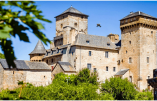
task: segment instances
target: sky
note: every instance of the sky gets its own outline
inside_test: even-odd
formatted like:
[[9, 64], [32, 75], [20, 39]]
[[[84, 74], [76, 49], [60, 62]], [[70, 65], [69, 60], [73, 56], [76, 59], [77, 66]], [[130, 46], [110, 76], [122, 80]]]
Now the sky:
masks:
[[[66, 10], [72, 5], [74, 8], [87, 15], [89, 15], [88, 20], [88, 34], [102, 36], [106, 36], [111, 33], [115, 34], [119, 34], [120, 39], [121, 38], [120, 23], [120, 19], [121, 19], [126, 16], [131, 12], [135, 12], [140, 11], [147, 14], [152, 16], [157, 17], [157, 1], [35, 1], [38, 9], [42, 11], [42, 15], [44, 15], [44, 18], [48, 19], [52, 21], [52, 23], [43, 23], [45, 28], [45, 29], [41, 31], [45, 34], [48, 39], [52, 40], [55, 36], [56, 32], [55, 27], [56, 29], [55, 23], [55, 19], [54, 17], [62, 13]], [[27, 33], [30, 41], [29, 43], [21, 41], [20, 41], [18, 36], [17, 35], [14, 39], [12, 36], [11, 40], [13, 41], [13, 45], [16, 58], [19, 60], [30, 60], [30, 58], [28, 54], [32, 52], [34, 49], [39, 39], [32, 33], [28, 32]], [[45, 49], [50, 49], [50, 45], [45, 45], [44, 43]], [[96, 27], [97, 23], [101, 23], [101, 27]], [[3, 53], [1, 49], [0, 48], [0, 53]]]

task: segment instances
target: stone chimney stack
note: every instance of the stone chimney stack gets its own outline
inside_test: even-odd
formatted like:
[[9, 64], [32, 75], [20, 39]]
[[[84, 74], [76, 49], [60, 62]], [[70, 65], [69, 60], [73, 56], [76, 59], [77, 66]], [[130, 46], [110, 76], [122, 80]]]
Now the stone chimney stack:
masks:
[[107, 37], [109, 37], [111, 41], [111, 42], [115, 43], [119, 41], [119, 35], [118, 34], [114, 34], [110, 33]]

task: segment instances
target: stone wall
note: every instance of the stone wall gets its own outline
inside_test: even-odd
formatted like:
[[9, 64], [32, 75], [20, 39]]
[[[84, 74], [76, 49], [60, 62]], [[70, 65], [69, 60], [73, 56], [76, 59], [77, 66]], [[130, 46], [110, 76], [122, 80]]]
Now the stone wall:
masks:
[[[82, 69], [83, 68], [87, 68], [87, 64], [90, 63], [91, 65], [91, 70], [93, 73], [93, 69], [96, 68], [97, 68], [98, 75], [99, 81], [105, 81], [105, 79], [107, 79], [113, 76], [118, 72], [118, 67], [117, 63], [118, 57], [118, 51], [116, 51], [105, 49], [92, 48], [88, 47], [77, 46], [76, 49], [76, 71], [78, 71]], [[105, 57], [105, 51], [108, 51], [108, 58]], [[116, 71], [113, 71], [113, 67], [116, 67]], [[89, 56], [89, 51], [91, 51], [91, 56]], [[108, 66], [108, 71], [106, 71], [106, 66]]]
[[13, 89], [17, 87], [18, 87], [18, 81], [22, 81], [26, 82], [26, 71], [22, 71], [12, 70], [4, 70], [4, 73], [3, 78], [4, 76], [3, 83], [3, 89], [8, 89], [6, 88], [11, 89]]
[[2, 65], [0, 63], [0, 92], [3, 87], [3, 75], [4, 71]]
[[51, 71], [27, 71], [26, 82], [28, 82], [36, 86], [41, 86], [41, 85], [45, 86], [51, 83], [52, 82], [51, 77]]
[[52, 81], [54, 79], [56, 74], [63, 72], [64, 72], [62, 68], [61, 68], [59, 64], [57, 64], [55, 68], [52, 72], [51, 77], [52, 75]]

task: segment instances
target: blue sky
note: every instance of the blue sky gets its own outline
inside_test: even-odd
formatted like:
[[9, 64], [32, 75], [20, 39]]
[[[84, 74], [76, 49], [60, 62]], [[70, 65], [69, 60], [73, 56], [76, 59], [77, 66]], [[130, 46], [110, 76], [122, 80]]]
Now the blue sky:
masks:
[[[35, 1], [38, 6], [38, 9], [42, 10], [43, 12], [44, 17], [52, 21], [52, 23], [43, 23], [45, 28], [45, 30], [42, 30], [47, 37], [52, 41], [55, 36], [55, 19], [54, 17], [60, 14], [70, 7], [71, 5], [78, 10], [85, 14], [89, 15], [88, 22], [88, 34], [102, 36], [106, 36], [110, 33], [119, 34], [121, 38], [120, 23], [120, 21], [119, 20], [128, 15], [131, 11], [136, 12], [136, 11], [140, 11], [144, 13], [148, 14], [152, 16], [157, 17], [157, 1], [150, 1], [152, 2], [144, 1]], [[18, 60], [29, 60], [29, 56], [28, 54], [32, 52], [36, 45], [38, 41], [38, 38], [33, 34], [29, 32], [28, 33], [30, 43], [27, 43], [19, 40], [19, 37], [17, 36], [14, 38], [12, 38], [15, 54]], [[44, 45], [46, 49], [50, 49], [50, 45]], [[96, 27], [97, 22], [98, 23], [100, 23], [102, 27]], [[0, 50], [1, 54], [2, 52], [2, 50]]]

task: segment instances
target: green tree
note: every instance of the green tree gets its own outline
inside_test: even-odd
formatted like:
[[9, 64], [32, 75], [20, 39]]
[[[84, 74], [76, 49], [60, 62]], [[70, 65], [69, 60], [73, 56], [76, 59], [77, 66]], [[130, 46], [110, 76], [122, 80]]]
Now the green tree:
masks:
[[[46, 20], [42, 14], [41, 16], [42, 11], [41, 10], [37, 10], [37, 5], [35, 5], [35, 2], [31, 1], [1, 1], [0, 4], [0, 45], [4, 54], [9, 67], [11, 66], [15, 67], [13, 60], [17, 58], [15, 57], [12, 44], [11, 37], [15, 37], [17, 35], [19, 36], [20, 40], [25, 42], [29, 42], [29, 39], [27, 35], [26, 31], [30, 31], [34, 34], [47, 45], [47, 43], [50, 43], [50, 41], [45, 35], [42, 31], [41, 33], [41, 29], [44, 29], [44, 26], [39, 21], [47, 22], [51, 22], [51, 21], [47, 19]], [[21, 9], [17, 11], [14, 11], [11, 9], [10, 8], [13, 7]], [[24, 15], [20, 15], [23, 11]]]
[[137, 92], [134, 85], [130, 82], [129, 82], [127, 78], [123, 79], [122, 79], [119, 77], [113, 77], [108, 80], [107, 78], [105, 81], [106, 82], [101, 85], [101, 89], [102, 93], [108, 93], [112, 94], [115, 99], [118, 100], [129, 100], [134, 99], [136, 94], [137, 94]]
[[0, 53], [0, 59], [5, 59], [5, 58], [4, 54]]
[[153, 100], [153, 96], [152, 92], [146, 91], [142, 91], [144, 92], [138, 92], [135, 96], [135, 100]]

